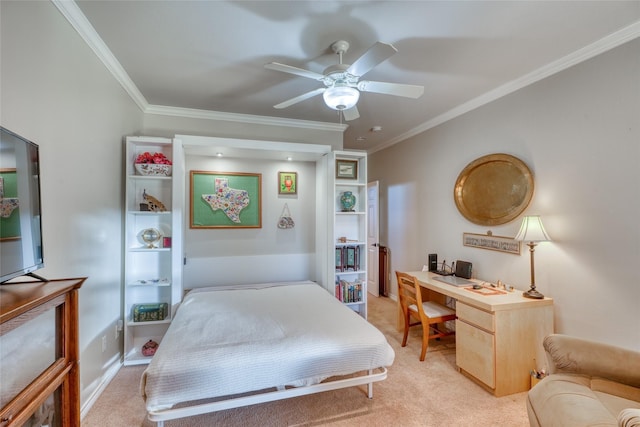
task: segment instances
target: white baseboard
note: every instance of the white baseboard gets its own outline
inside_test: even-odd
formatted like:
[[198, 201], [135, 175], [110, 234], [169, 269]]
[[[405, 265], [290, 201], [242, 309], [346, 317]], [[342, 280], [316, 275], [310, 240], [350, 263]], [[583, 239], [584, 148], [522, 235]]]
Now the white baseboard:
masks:
[[81, 407], [81, 420], [83, 420], [97, 400], [119, 371], [123, 364], [119, 357], [111, 365], [104, 374], [101, 381], [99, 385], [89, 397], [85, 403]]

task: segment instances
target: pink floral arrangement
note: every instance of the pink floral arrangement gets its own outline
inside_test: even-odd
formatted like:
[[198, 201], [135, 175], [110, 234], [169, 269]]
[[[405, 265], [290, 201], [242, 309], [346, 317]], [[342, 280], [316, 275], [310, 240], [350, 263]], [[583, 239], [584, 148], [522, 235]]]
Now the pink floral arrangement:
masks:
[[162, 153], [155, 153], [151, 154], [150, 152], [145, 152], [138, 155], [135, 160], [135, 164], [163, 164], [170, 165], [173, 163]]

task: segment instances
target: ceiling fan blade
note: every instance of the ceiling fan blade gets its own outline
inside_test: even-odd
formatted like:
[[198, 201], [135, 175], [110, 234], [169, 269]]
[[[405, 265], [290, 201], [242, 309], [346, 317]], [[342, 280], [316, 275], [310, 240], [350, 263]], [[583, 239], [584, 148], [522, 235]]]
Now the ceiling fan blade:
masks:
[[314, 90], [295, 97], [283, 102], [278, 104], [273, 107], [277, 109], [281, 109], [285, 108], [322, 93], [327, 89], [323, 87], [324, 88], [319, 88]]
[[422, 86], [404, 84], [369, 81], [359, 81], [357, 87], [360, 91], [385, 94], [413, 98], [419, 98], [424, 92], [424, 87]]
[[359, 77], [363, 75], [380, 63], [384, 61], [396, 53], [397, 49], [390, 44], [378, 42], [371, 47], [347, 69], [347, 72], [355, 76]]
[[264, 65], [265, 68], [283, 72], [292, 74], [316, 80], [322, 80], [324, 77], [324, 75], [307, 70], [295, 67], [288, 65], [275, 62], [271, 62]]
[[342, 110], [343, 116], [346, 122], [347, 121], [351, 121], [359, 118], [360, 117], [359, 112], [357, 108], [358, 107], [354, 105], [353, 107], [348, 109]]

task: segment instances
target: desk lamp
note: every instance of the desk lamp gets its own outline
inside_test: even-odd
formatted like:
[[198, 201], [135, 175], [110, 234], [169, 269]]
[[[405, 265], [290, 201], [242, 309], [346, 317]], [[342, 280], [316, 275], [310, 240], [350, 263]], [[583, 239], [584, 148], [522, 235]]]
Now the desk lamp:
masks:
[[537, 243], [551, 240], [545, 230], [539, 216], [535, 215], [536, 216], [524, 216], [521, 227], [514, 239], [520, 241], [525, 241], [529, 247], [530, 253], [531, 283], [530, 290], [523, 292], [523, 296], [525, 297], [537, 299], [543, 299], [545, 296], [536, 290], [535, 281], [534, 258], [534, 250]]

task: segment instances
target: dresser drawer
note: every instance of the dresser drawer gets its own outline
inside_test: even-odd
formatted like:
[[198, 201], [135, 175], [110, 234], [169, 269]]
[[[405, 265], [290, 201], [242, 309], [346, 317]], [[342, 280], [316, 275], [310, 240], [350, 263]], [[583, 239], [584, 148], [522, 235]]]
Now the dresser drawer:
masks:
[[458, 301], [456, 305], [456, 314], [459, 319], [465, 322], [490, 332], [495, 332], [494, 315]]
[[495, 355], [495, 342], [494, 335], [473, 326], [460, 320], [456, 320], [456, 365], [473, 376], [492, 389], [496, 388]]

